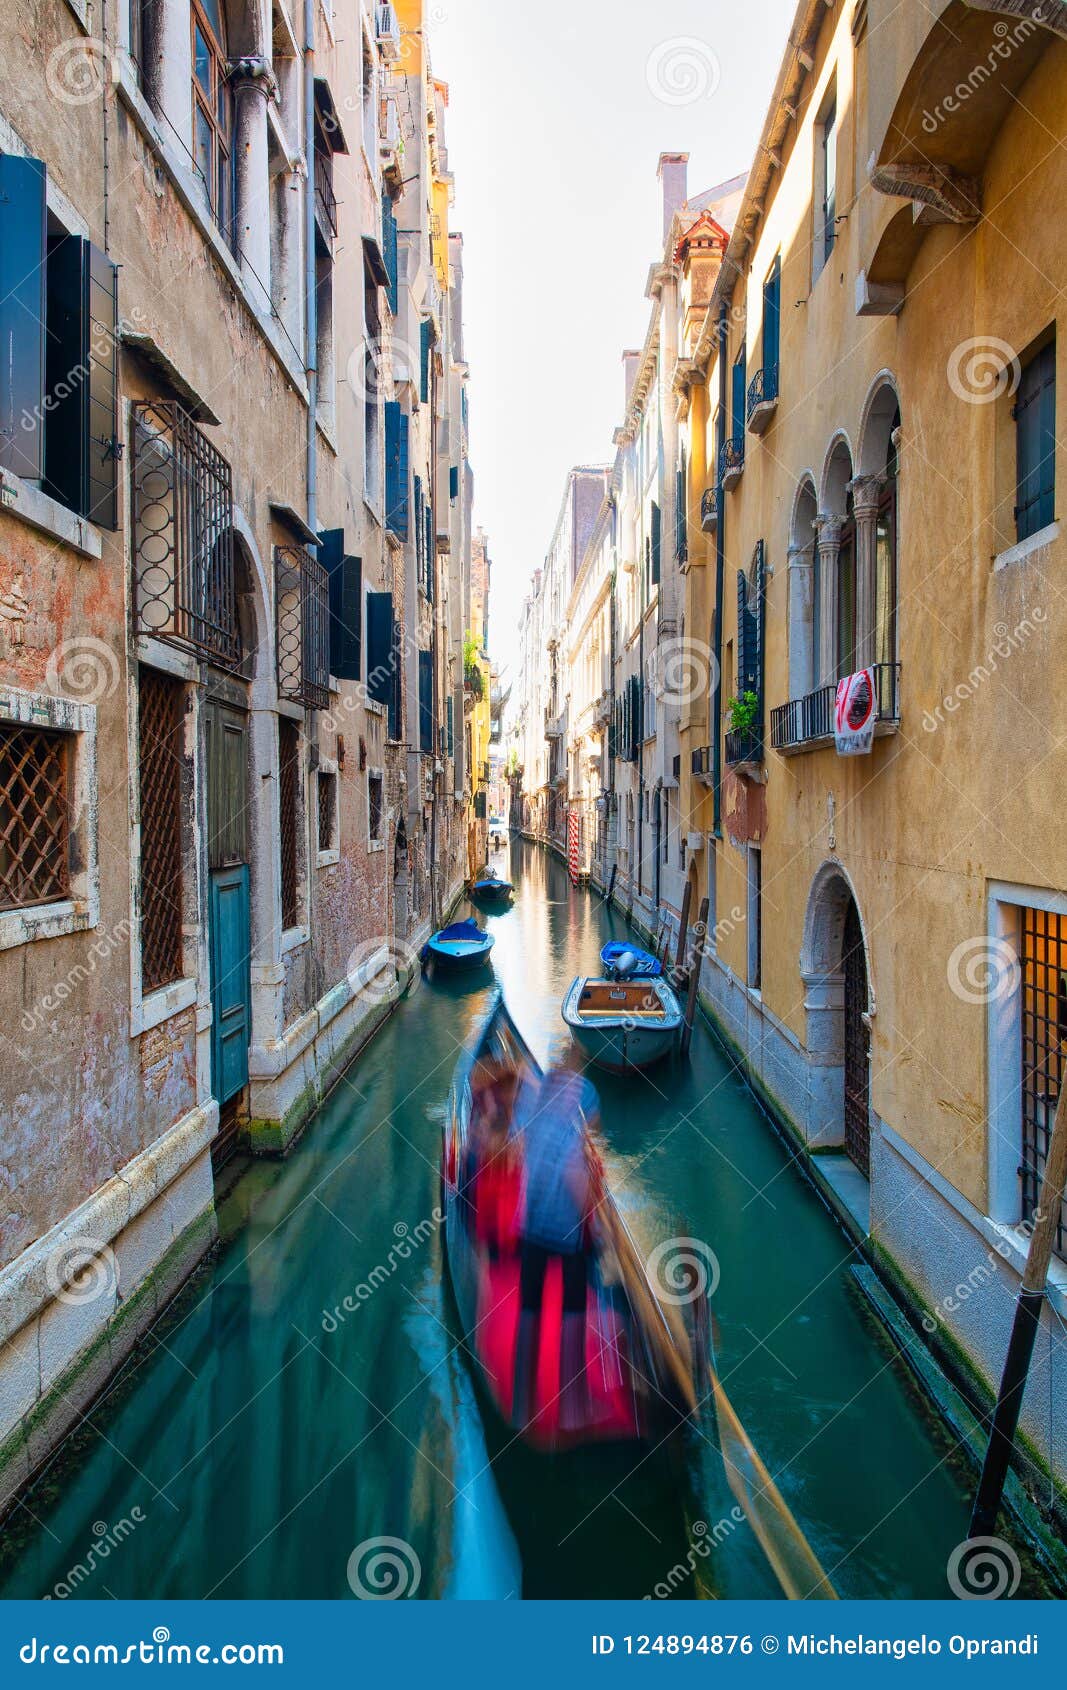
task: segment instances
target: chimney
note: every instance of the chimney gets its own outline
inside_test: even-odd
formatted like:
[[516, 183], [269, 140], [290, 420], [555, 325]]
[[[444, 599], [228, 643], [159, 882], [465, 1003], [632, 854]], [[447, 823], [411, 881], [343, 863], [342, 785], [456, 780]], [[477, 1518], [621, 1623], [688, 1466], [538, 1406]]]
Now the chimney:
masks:
[[666, 243], [674, 215], [687, 201], [687, 170], [689, 153], [664, 153], [660, 155], [657, 174], [662, 184], [663, 198], [663, 239]]
[[628, 408], [641, 357], [641, 350], [628, 350], [623, 352], [622, 359], [624, 366], [624, 383], [625, 387], [624, 400], [624, 415]]

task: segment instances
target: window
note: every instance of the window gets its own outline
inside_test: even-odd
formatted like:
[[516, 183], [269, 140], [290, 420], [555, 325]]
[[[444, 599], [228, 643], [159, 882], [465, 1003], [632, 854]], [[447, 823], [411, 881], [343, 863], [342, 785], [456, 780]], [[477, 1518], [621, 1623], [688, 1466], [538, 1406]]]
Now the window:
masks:
[[71, 892], [69, 787], [70, 735], [2, 723], [0, 727], [0, 909], [15, 909], [67, 899]]
[[69, 233], [47, 207], [47, 169], [41, 160], [0, 153], [0, 467], [36, 483], [61, 504], [104, 527], [117, 528], [118, 272], [116, 266], [88, 241]]
[[837, 619], [837, 680], [855, 672], [857, 665], [857, 560], [856, 527], [851, 494], [849, 493], [845, 519], [841, 533], [838, 567]]
[[683, 447], [680, 454], [680, 460], [676, 478], [676, 558], [681, 563], [688, 560], [688, 483], [686, 454]]
[[183, 683], [143, 665], [139, 674], [140, 916], [142, 991], [147, 994], [183, 977], [182, 933], [183, 905], [181, 808]]
[[896, 659], [897, 639], [896, 621], [897, 601], [897, 535], [898, 451], [894, 439], [900, 424], [899, 409], [893, 418], [886, 468], [886, 484], [880, 500], [876, 521], [875, 548], [875, 596], [874, 661], [877, 665], [894, 663]]
[[362, 559], [345, 553], [343, 528], [320, 532], [319, 558], [328, 578], [329, 624], [329, 675], [338, 680], [360, 681], [362, 677]]
[[191, 0], [190, 16], [192, 40], [193, 146], [194, 165], [203, 182], [212, 216], [228, 242], [233, 240], [232, 96], [228, 81], [226, 44], [219, 0]]
[[747, 349], [744, 341], [732, 368], [731, 399], [731, 438], [735, 445], [743, 449], [746, 417], [746, 389]]
[[328, 576], [325, 567], [304, 548], [297, 546], [275, 547], [277, 672], [278, 692], [287, 701], [303, 703], [309, 709], [325, 708], [329, 701], [329, 643], [330, 621]]
[[377, 169], [378, 125], [373, 51], [365, 35], [362, 42], [362, 68], [361, 89], [363, 146], [373, 176]]
[[434, 749], [434, 693], [433, 652], [420, 650], [418, 656], [419, 717], [420, 724], [419, 739], [419, 749], [425, 753], [432, 753]]
[[300, 773], [299, 768], [300, 736], [297, 724], [286, 716], [279, 719], [279, 832], [281, 911], [283, 929], [291, 929], [299, 925], [298, 888], [298, 854]]
[[813, 282], [819, 277], [833, 251], [836, 237], [837, 116], [836, 82], [829, 91], [815, 129], [815, 223], [813, 245]]
[[383, 798], [383, 779], [381, 773], [371, 773], [368, 777], [368, 793], [369, 837], [371, 842], [379, 841], [382, 836]]
[[755, 991], [762, 990], [762, 854], [760, 848], [750, 845], [748, 849], [747, 916], [748, 956], [748, 985]]
[[409, 419], [397, 401], [387, 401], [385, 405], [385, 485], [386, 491], [385, 524], [388, 531], [406, 541], [409, 535], [410, 474], [409, 451]]
[[778, 396], [781, 308], [781, 259], [778, 255], [763, 285], [763, 400], [768, 401]]
[[[1020, 1171], [1022, 1220], [1031, 1221], [1037, 1209], [1050, 1141], [1053, 1121], [1067, 1057], [1067, 917], [1039, 909], [1021, 909], [1022, 1014], [1022, 1155]], [[1056, 1253], [1067, 1260], [1067, 1209], [1060, 1218], [1056, 1241]]]
[[1021, 541], [1051, 524], [1055, 518], [1055, 444], [1056, 344], [1053, 338], [1024, 364], [1014, 410], [1016, 429], [1016, 497], [1015, 518], [1017, 539]]
[[319, 768], [317, 780], [318, 812], [318, 850], [320, 855], [335, 852], [337, 844], [337, 815], [338, 785], [336, 773]]

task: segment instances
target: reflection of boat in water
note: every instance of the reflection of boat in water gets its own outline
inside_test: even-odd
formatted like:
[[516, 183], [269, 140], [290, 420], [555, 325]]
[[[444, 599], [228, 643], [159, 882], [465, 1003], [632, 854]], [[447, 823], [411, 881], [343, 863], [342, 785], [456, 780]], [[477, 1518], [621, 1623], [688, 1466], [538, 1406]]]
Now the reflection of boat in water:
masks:
[[609, 941], [602, 949], [600, 955], [605, 974], [609, 976], [630, 979], [641, 979], [658, 977], [663, 973], [662, 963], [655, 955], [625, 941]]
[[[509, 1158], [500, 1152], [480, 1160], [479, 1111], [486, 1076], [506, 1077], [513, 1105], [519, 1086], [538, 1086], [544, 1077], [499, 997], [478, 1036], [457, 1067], [445, 1127], [442, 1172], [448, 1265], [461, 1323], [496, 1409], [507, 1424], [537, 1449], [566, 1449], [589, 1443], [659, 1442], [695, 1411], [694, 1349], [677, 1305], [661, 1302], [603, 1178], [596, 1180], [595, 1240], [584, 1253], [586, 1278], [581, 1414], [560, 1413], [566, 1387], [562, 1379], [561, 1338], [565, 1292], [562, 1257], [551, 1258], [543, 1280], [531, 1413], [520, 1412], [516, 1400], [516, 1355], [520, 1340], [522, 1246], [519, 1238], [523, 1129], [508, 1132]], [[586, 1134], [585, 1147], [592, 1166], [600, 1161]], [[495, 1224], [487, 1245], [487, 1217]]]
[[436, 962], [450, 968], [464, 968], [476, 966], [487, 959], [495, 940], [471, 918], [445, 928], [433, 934], [426, 945], [429, 956]]
[[647, 1067], [671, 1053], [682, 1022], [682, 1011], [674, 992], [661, 977], [627, 981], [578, 978], [571, 984], [562, 1004], [562, 1016], [573, 1036], [594, 1062], [612, 1070]]

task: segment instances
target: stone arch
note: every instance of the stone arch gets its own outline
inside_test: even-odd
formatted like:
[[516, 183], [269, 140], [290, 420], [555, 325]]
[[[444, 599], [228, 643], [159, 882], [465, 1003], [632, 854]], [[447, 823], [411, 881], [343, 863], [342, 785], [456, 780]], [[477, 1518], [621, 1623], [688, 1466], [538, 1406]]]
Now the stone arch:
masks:
[[815, 661], [815, 607], [817, 600], [817, 568], [816, 527], [818, 504], [814, 475], [809, 470], [804, 472], [797, 486], [790, 522], [788, 560], [788, 650], [790, 699], [801, 698], [813, 690], [816, 684]]
[[884, 476], [892, 447], [892, 437], [900, 411], [898, 390], [892, 373], [887, 369], [880, 372], [871, 386], [864, 404], [860, 428], [857, 476]]
[[862, 936], [863, 963], [865, 971], [865, 1002], [857, 1006], [868, 1026], [875, 1012], [874, 978], [868, 933], [851, 878], [838, 859], [827, 859], [818, 870], [809, 891], [799, 969], [805, 989], [806, 1050], [809, 1073], [809, 1116], [807, 1126], [809, 1143], [825, 1147], [845, 1144], [846, 1096], [846, 934], [853, 911], [853, 924]]
[[837, 432], [831, 442], [826, 455], [820, 485], [819, 514], [840, 519], [844, 518], [847, 510], [849, 485], [853, 478], [854, 455], [847, 434], [842, 430]]
[[241, 510], [235, 506], [233, 510], [234, 560], [238, 615], [242, 644], [242, 672], [250, 683], [253, 709], [273, 709], [277, 695], [274, 653], [273, 597], [269, 588], [267, 576], [252, 528]]

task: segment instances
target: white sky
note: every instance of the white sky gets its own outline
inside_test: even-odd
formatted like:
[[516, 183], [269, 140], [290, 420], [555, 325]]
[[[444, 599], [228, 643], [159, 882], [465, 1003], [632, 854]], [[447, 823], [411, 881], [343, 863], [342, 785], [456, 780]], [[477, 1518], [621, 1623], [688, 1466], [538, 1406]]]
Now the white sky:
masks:
[[452, 227], [464, 234], [466, 351], [471, 367], [471, 458], [475, 480], [475, 521], [487, 529], [493, 566], [489, 646], [498, 663], [513, 665], [520, 605], [548, 546], [569, 465], [613, 459], [612, 433], [622, 417], [622, 349], [643, 344], [650, 305], [643, 295], [647, 272], [661, 247], [660, 151], [688, 151], [690, 195], [748, 169], [795, 8], [795, 0], [603, 0], [430, 0], [428, 25], [434, 73], [451, 84], [446, 138], [457, 190]]

